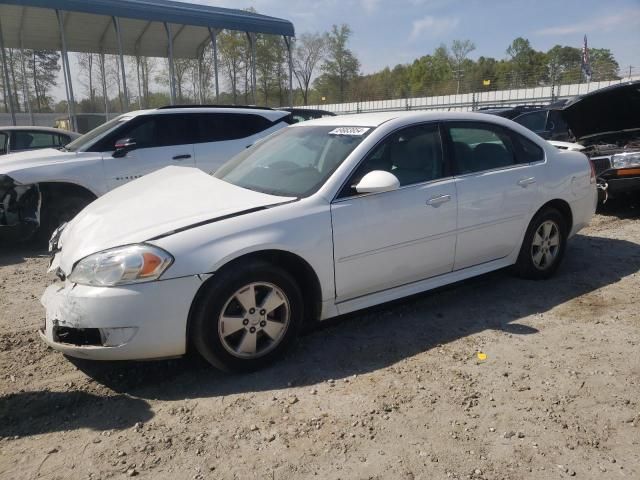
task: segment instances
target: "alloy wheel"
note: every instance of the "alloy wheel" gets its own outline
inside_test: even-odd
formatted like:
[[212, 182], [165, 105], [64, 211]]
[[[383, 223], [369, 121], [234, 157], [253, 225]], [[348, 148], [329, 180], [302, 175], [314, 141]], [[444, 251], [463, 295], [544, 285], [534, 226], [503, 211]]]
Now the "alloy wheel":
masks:
[[238, 290], [226, 301], [219, 317], [218, 326], [218, 332], [222, 345], [231, 355], [245, 359], [257, 358], [266, 354], [275, 348], [283, 339], [291, 321], [291, 311], [289, 301], [283, 290], [275, 285], [264, 282], [255, 282], [247, 285]]
[[559, 254], [561, 238], [559, 227], [553, 220], [545, 220], [538, 228], [533, 236], [531, 248], [531, 256], [534, 266], [540, 270], [545, 270], [551, 267], [554, 263]]

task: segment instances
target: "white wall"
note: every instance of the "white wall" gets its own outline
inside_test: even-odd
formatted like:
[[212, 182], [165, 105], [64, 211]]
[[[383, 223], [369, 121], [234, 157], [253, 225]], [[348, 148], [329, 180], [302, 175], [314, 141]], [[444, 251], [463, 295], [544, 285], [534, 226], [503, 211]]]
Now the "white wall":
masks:
[[[384, 100], [378, 100], [337, 104], [328, 104], [310, 105], [306, 108], [315, 108], [334, 112], [340, 114], [363, 112], [403, 110], [418, 110], [422, 109], [448, 111], [470, 111], [475, 107], [527, 104], [548, 104], [551, 99], [551, 87], [537, 87], [533, 88], [481, 92], [474, 94], [466, 94]], [[631, 80], [640, 80], [640, 75], [620, 80], [574, 84], [557, 86], [555, 90], [556, 99], [570, 98], [577, 95], [581, 95], [611, 85]]]

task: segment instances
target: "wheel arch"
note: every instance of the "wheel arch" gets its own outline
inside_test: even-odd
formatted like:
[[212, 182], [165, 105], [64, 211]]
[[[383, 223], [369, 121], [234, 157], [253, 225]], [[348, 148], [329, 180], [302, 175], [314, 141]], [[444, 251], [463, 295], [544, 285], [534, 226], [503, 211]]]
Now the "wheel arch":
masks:
[[72, 195], [81, 197], [86, 199], [92, 201], [98, 198], [96, 194], [87, 188], [78, 184], [70, 182], [41, 182], [37, 184], [42, 196], [43, 203], [47, 200], [57, 197], [59, 195]]
[[276, 249], [265, 249], [244, 254], [230, 260], [219, 268], [211, 277], [204, 281], [197, 291], [190, 308], [187, 320], [186, 337], [186, 350], [189, 351], [191, 347], [191, 325], [197, 306], [217, 274], [222, 271], [234, 268], [241, 263], [261, 260], [282, 268], [290, 274], [299, 285], [302, 293], [305, 310], [304, 321], [305, 325], [311, 325], [319, 320], [322, 306], [322, 294], [320, 281], [312, 266], [302, 257], [289, 251]]
[[567, 234], [568, 236], [573, 227], [573, 213], [570, 204], [566, 201], [562, 199], [557, 198], [547, 202], [539, 208], [531, 218], [535, 218], [540, 212], [547, 208], [553, 208], [559, 211], [567, 223]]

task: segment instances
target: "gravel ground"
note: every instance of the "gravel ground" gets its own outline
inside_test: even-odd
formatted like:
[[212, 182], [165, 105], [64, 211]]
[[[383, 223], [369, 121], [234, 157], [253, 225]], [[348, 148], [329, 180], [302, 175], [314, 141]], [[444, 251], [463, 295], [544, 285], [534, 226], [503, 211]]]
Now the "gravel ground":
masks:
[[261, 372], [236, 377], [215, 371], [197, 358], [152, 362], [95, 363], [69, 359], [45, 347], [35, 334], [43, 315], [38, 299], [50, 279], [45, 272], [48, 259], [30, 248], [0, 248], [0, 479], [87, 479], [136, 477], [159, 479], [282, 479], [315, 477], [325, 479], [481, 479], [640, 478], [640, 275], [640, 206], [613, 203], [570, 243], [564, 265], [552, 280], [541, 282], [519, 280], [502, 271], [346, 317], [306, 334], [284, 360]]

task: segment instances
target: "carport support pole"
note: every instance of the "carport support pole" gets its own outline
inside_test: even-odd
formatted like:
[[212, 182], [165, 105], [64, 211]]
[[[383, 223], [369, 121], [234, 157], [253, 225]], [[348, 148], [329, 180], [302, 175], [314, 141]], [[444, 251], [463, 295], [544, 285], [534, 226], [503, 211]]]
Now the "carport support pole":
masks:
[[213, 61], [215, 82], [216, 102], [217, 104], [219, 101], [219, 87], [218, 64], [217, 39], [217, 30], [210, 27], [208, 28], [212, 44], [213, 54]]
[[112, 18], [114, 26], [116, 33], [119, 55], [120, 68], [121, 72], [123, 89], [123, 100], [125, 112], [129, 110], [129, 102], [127, 90], [126, 79], [126, 74], [123, 55], [122, 39], [119, 18], [114, 16]]
[[253, 104], [256, 105], [257, 103], [257, 85], [256, 62], [256, 37], [255, 33], [251, 32], [246, 32], [247, 37], [250, 45], [251, 55], [251, 78], [252, 96]]
[[67, 90], [67, 98], [69, 110], [69, 114], [71, 118], [72, 129], [77, 132], [78, 130], [77, 125], [77, 121], [75, 113], [75, 102], [69, 64], [64, 27], [63, 14], [60, 10], [56, 10], [56, 14], [58, 22], [61, 40], [61, 45], [62, 61], [65, 77], [65, 82]]
[[139, 109], [142, 109], [142, 93], [141, 89], [140, 72], [140, 57], [136, 55], [137, 82], [138, 90], [138, 105]]
[[174, 69], [173, 46], [173, 38], [170, 24], [165, 22], [164, 25], [167, 34], [168, 42], [168, 50], [169, 70], [170, 102], [171, 106], [175, 104], [175, 84]]
[[30, 118], [30, 124], [35, 126], [35, 121], [33, 112], [30, 100], [30, 96], [26, 73], [24, 50], [22, 43], [22, 36], [21, 39], [21, 69], [23, 85], [23, 96]]
[[292, 50], [292, 37], [283, 36], [287, 48], [288, 54], [289, 78], [289, 92], [288, 97], [290, 107], [293, 107], [293, 73]]
[[8, 104], [12, 120], [12, 123], [15, 127], [16, 123], [16, 117], [13, 102], [13, 95], [11, 91], [11, 85], [9, 81], [8, 69], [7, 65], [2, 28], [0, 21], [0, 46], [2, 62], [2, 66], [4, 79], [4, 83], [8, 98]]
[[100, 55], [100, 71], [102, 83], [103, 96], [105, 107], [105, 122], [109, 120], [109, 102], [106, 81], [105, 55], [102, 51], [99, 55]]

